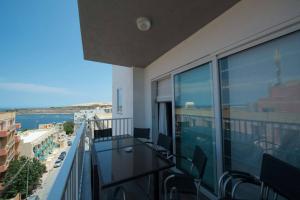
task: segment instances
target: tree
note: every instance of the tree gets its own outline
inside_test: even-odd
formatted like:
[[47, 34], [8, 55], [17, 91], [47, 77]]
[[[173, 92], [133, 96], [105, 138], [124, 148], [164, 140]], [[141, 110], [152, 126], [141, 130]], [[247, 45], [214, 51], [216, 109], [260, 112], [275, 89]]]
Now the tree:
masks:
[[63, 126], [64, 127], [64, 131], [65, 131], [67, 135], [72, 134], [74, 131], [74, 123], [71, 121], [67, 121], [69, 122], [65, 122]]
[[41, 184], [41, 179], [42, 175], [46, 172], [46, 166], [38, 160], [35, 158], [30, 158], [23, 156], [22, 155], [19, 159], [11, 161], [7, 171], [4, 177], [3, 181], [5, 189], [3, 195], [4, 198], [10, 198], [15, 197], [17, 193], [21, 193], [22, 198], [25, 198], [27, 194], [27, 178], [28, 180], [28, 194], [29, 196], [36, 187]]

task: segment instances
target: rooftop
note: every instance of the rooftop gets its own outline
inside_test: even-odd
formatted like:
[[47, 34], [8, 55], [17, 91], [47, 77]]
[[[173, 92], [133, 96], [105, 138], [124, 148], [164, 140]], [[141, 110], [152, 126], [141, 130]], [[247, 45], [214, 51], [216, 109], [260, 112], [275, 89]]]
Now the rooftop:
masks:
[[54, 129], [37, 129], [33, 130], [30, 130], [26, 131], [21, 135], [21, 139], [23, 142], [24, 143], [38, 143], [38, 142], [43, 140], [54, 133]]

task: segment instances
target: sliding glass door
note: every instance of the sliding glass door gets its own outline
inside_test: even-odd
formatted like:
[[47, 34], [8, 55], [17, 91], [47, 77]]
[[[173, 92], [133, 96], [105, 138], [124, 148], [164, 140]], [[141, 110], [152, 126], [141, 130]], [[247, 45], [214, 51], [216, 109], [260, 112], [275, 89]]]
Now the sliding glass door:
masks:
[[[216, 191], [216, 179], [217, 181], [216, 170], [215, 133], [213, 96], [212, 73], [212, 67], [210, 62], [187, 71], [181, 73], [174, 76], [175, 113], [176, 125], [176, 153], [186, 157], [192, 158], [193, 152], [196, 145], [202, 148], [206, 155], [208, 160], [204, 174], [203, 184], [206, 188], [215, 193]], [[186, 163], [177, 159], [176, 163], [178, 168], [188, 171], [191, 166]], [[192, 175], [196, 175], [195, 171]]]
[[[224, 58], [219, 61], [221, 92], [222, 117], [224, 146], [224, 171], [229, 170], [240, 170], [249, 172], [256, 175], [260, 175], [260, 168], [263, 153], [268, 153], [297, 167], [300, 168], [300, 32], [296, 32]], [[251, 192], [247, 187], [248, 195], [259, 194], [256, 192]]]

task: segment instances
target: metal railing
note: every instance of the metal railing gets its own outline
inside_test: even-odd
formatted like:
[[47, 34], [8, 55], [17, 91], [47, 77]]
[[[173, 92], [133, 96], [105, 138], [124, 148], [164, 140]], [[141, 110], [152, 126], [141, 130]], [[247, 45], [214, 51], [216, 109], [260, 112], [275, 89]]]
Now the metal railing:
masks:
[[81, 196], [81, 187], [83, 170], [85, 151], [86, 124], [87, 123], [82, 123], [79, 129], [77, 129], [75, 138], [71, 147], [60, 170], [48, 196], [48, 200], [60, 199], [73, 200], [79, 200]]
[[15, 150], [14, 149], [9, 152], [6, 160], [7, 164], [9, 164], [11, 160], [15, 157]]
[[[91, 133], [90, 138], [94, 139], [94, 135], [95, 131], [100, 130], [111, 129], [111, 135], [112, 137], [116, 136], [124, 136], [133, 135], [133, 119], [131, 118], [113, 118], [111, 119], [101, 119], [89, 120], [88, 122], [89, 132]], [[105, 139], [110, 139], [111, 137], [109, 136], [105, 137], [103, 138]]]
[[[231, 154], [232, 152], [236, 154], [242, 152], [240, 151], [249, 152], [248, 157], [250, 159], [250, 153], [253, 157], [256, 156], [258, 162], [261, 157], [261, 153], [263, 152], [279, 156], [281, 159], [285, 159], [296, 166], [300, 166], [300, 148], [299, 139], [300, 123], [291, 123], [279, 121], [275, 121], [255, 119], [222, 118], [222, 135], [225, 145], [224, 158], [230, 162], [235, 158]], [[182, 129], [187, 128], [191, 131], [192, 129], [200, 131], [195, 128], [204, 128], [201, 132], [203, 137], [208, 137], [212, 135], [209, 131], [215, 129], [215, 118], [208, 116], [186, 115], [176, 115], [176, 133], [180, 134]], [[241, 163], [249, 168], [255, 168], [259, 171], [255, 162], [245, 159], [236, 160], [236, 162]], [[233, 147], [238, 148], [239, 151], [235, 150], [232, 150]]]

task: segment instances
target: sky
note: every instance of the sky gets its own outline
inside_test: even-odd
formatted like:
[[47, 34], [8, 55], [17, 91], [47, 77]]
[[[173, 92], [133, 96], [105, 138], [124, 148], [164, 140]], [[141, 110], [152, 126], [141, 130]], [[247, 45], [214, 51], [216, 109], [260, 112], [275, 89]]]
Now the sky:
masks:
[[87, 61], [83, 58], [82, 42], [81, 37], [77, 4], [77, 0], [28, 0], [24, 1], [16, 0], [0, 0], [0, 108], [48, 107], [51, 106], [61, 106], [92, 102], [111, 102], [112, 94], [111, 90], [112, 86], [112, 73], [111, 65], [97, 62]]

